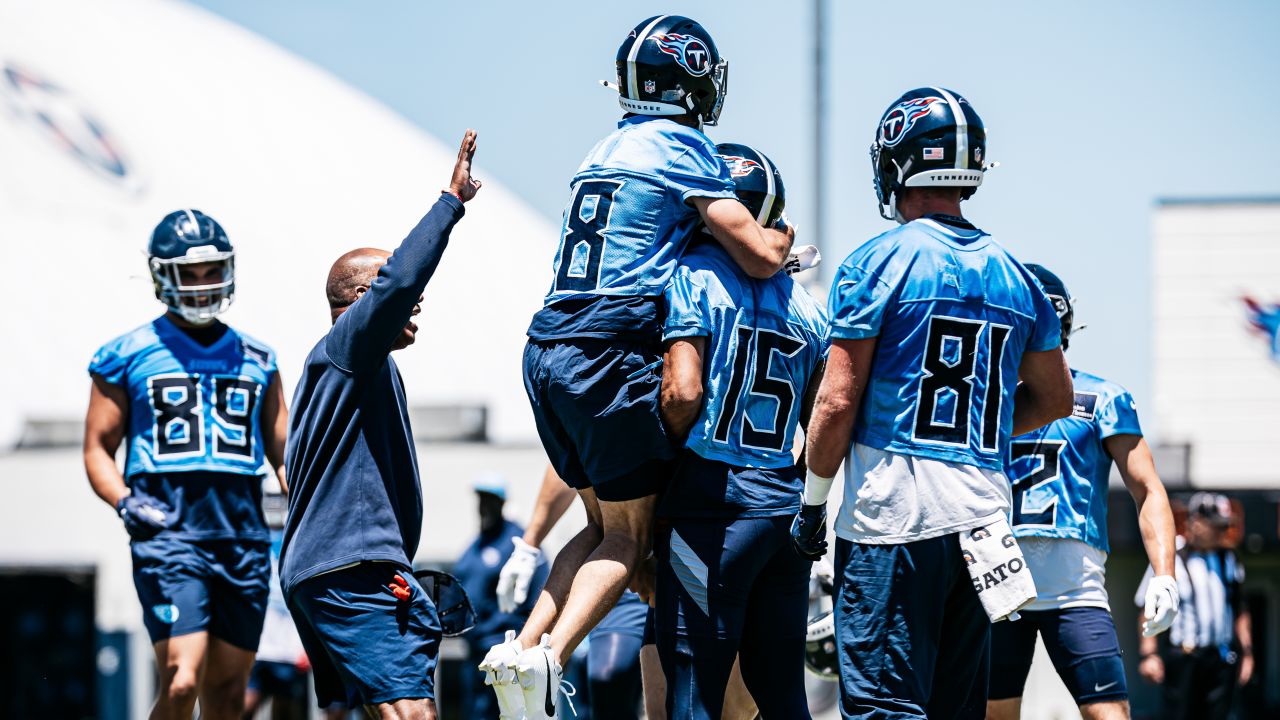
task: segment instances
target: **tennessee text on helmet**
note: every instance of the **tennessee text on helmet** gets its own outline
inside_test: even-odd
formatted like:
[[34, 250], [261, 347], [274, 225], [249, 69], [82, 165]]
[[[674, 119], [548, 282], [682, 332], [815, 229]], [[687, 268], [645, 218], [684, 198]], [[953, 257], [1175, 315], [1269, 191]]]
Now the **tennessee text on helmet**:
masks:
[[748, 208], [759, 224], [765, 227], [774, 227], [782, 215], [785, 205], [785, 191], [780, 173], [772, 162], [762, 153], [747, 145], [735, 143], [721, 143], [716, 146], [716, 152], [729, 169], [737, 197]]
[[728, 62], [721, 57], [709, 33], [696, 21], [678, 15], [661, 15], [647, 19], [632, 29], [619, 48], [616, 58], [619, 104], [628, 113], [657, 116], [694, 115], [702, 125], [716, 125], [727, 93]]
[[1041, 265], [1028, 263], [1024, 266], [1037, 278], [1043, 288], [1046, 295], [1053, 305], [1061, 324], [1061, 345], [1064, 350], [1068, 348], [1069, 338], [1085, 326], [1074, 327], [1074, 311], [1075, 299], [1069, 292], [1064, 283], [1057, 275]]
[[[214, 219], [197, 210], [185, 209], [170, 213], [155, 227], [148, 248], [148, 260], [157, 298], [186, 321], [198, 325], [207, 324], [231, 305], [234, 297], [234, 251], [224, 230]], [[216, 281], [199, 284], [184, 284], [182, 266], [216, 262], [220, 268]]]
[[962, 187], [962, 200], [971, 196], [981, 184], [985, 170], [986, 138], [983, 123], [968, 101], [959, 94], [940, 87], [924, 87], [907, 92], [892, 104], [881, 117], [874, 141], [870, 149], [875, 187], [881, 215], [887, 219], [899, 219], [895, 199], [906, 187]]

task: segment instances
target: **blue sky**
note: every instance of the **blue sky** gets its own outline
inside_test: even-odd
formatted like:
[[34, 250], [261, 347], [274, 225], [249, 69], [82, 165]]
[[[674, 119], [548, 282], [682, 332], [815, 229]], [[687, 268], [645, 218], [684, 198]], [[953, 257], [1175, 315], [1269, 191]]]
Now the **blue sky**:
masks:
[[[1157, 197], [1280, 195], [1280, 43], [1280, 3], [1155, 1], [1046, 3], [948, 2], [875, 3], [828, 0], [829, 95], [824, 255], [830, 269], [859, 243], [889, 228], [876, 212], [867, 149], [880, 114], [904, 90], [923, 85], [942, 85], [966, 95], [988, 125], [988, 157], [999, 162], [965, 212], [1026, 262], [1040, 262], [1059, 272], [1079, 301], [1076, 317], [1091, 327], [1072, 344], [1071, 363], [1129, 386], [1141, 403], [1150, 396], [1150, 214]], [[474, 126], [482, 133], [478, 175], [498, 179], [548, 217], [559, 219], [571, 175], [592, 143], [610, 130], [621, 112], [597, 80], [612, 77], [615, 48], [632, 25], [655, 13], [683, 13], [704, 23], [731, 64], [730, 89], [720, 127], [711, 129], [713, 140], [751, 143], [770, 155], [785, 175], [789, 215], [799, 226], [801, 242], [812, 225], [812, 4], [748, 0], [673, 4], [533, 2], [443, 3], [402, 0], [366, 3], [307, 0], [194, 0], [201, 5], [324, 67], [451, 145], [463, 127]]]

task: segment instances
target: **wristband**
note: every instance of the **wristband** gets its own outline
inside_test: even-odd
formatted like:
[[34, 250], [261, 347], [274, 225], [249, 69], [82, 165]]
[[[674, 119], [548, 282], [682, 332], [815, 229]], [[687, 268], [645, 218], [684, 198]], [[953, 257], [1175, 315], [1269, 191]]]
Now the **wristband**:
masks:
[[824, 505], [828, 498], [834, 477], [825, 478], [815, 474], [812, 470], [808, 469], [801, 501], [806, 505]]

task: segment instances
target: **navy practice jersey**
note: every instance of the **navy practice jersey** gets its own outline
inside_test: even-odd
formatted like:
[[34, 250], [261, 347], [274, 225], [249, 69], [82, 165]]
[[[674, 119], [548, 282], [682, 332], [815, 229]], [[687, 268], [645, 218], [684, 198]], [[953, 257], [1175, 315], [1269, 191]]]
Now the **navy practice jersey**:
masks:
[[[733, 182], [714, 145], [703, 133], [667, 119], [637, 115], [623, 119], [616, 130], [592, 148], [572, 180], [570, 201], [564, 212], [560, 242], [553, 261], [554, 280], [545, 300], [546, 310], [536, 315], [528, 335], [536, 340], [576, 337], [607, 337], [632, 330], [647, 312], [657, 322], [657, 302], [644, 304], [642, 316], [637, 318], [635, 298], [660, 298], [700, 214], [689, 202], [694, 197], [735, 198]], [[617, 312], [605, 308], [621, 307]]]
[[1023, 352], [1052, 350], [1060, 344], [1060, 324], [1052, 305], [1031, 274], [987, 234], [963, 221], [932, 216], [913, 221], [876, 237], [854, 251], [837, 270], [829, 300], [832, 339], [878, 338], [876, 353], [853, 434], [853, 441], [873, 448], [1001, 471], [1012, 427], [1013, 399]]
[[[781, 272], [766, 280], [754, 280], [741, 271], [725, 251], [709, 239], [688, 250], [665, 293], [668, 310], [663, 339], [707, 337], [703, 405], [686, 442], [686, 448], [711, 463], [687, 462], [664, 496], [665, 515], [734, 507], [734, 514], [745, 517], [765, 511], [793, 509], [800, 489], [798, 472], [771, 473], [767, 471], [795, 469], [792, 448], [805, 394], [815, 369], [826, 353], [826, 321], [822, 307], [797, 283]], [[754, 469], [762, 472], [736, 472], [729, 469]], [[711, 483], [715, 488], [691, 486]]]
[[297, 583], [318, 574], [363, 561], [388, 561], [408, 569], [416, 552], [422, 529], [422, 496], [416, 454], [402, 378], [390, 354], [442, 255], [451, 231], [465, 210], [453, 195], [443, 194], [387, 261], [366, 292], [339, 317], [309, 353], [294, 395], [286, 454], [287, 476], [290, 484], [289, 507], [280, 562], [280, 580], [287, 597]]
[[1109, 552], [1106, 517], [1109, 480], [1112, 460], [1103, 443], [1104, 439], [1119, 434], [1142, 435], [1134, 401], [1125, 388], [1089, 374], [1072, 370], [1075, 398], [1073, 415], [1055, 421], [1033, 432], [1013, 438], [1007, 473], [1013, 485], [1012, 524], [1017, 537], [1068, 538], [1084, 542], [1104, 552]]
[[125, 478], [145, 474], [205, 471], [258, 476], [263, 473], [264, 455], [260, 421], [261, 400], [277, 370], [274, 353], [265, 345], [230, 328], [209, 347], [201, 346], [163, 315], [153, 321], [111, 341], [98, 350], [90, 364], [88, 372], [126, 390], [129, 400]]

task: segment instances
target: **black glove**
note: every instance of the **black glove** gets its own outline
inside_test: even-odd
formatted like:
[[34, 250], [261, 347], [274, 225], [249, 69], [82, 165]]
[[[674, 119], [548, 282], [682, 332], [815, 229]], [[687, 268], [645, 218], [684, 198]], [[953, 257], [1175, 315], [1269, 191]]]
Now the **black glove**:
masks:
[[117, 503], [116, 508], [131, 538], [137, 541], [149, 540], [168, 527], [167, 517], [169, 508], [153, 498], [131, 494], [124, 497]]
[[828, 544], [826, 538], [826, 503], [819, 505], [808, 505], [802, 504], [800, 510], [795, 517], [790, 529], [793, 546], [798, 554], [808, 560], [815, 561], [821, 558], [825, 554]]

